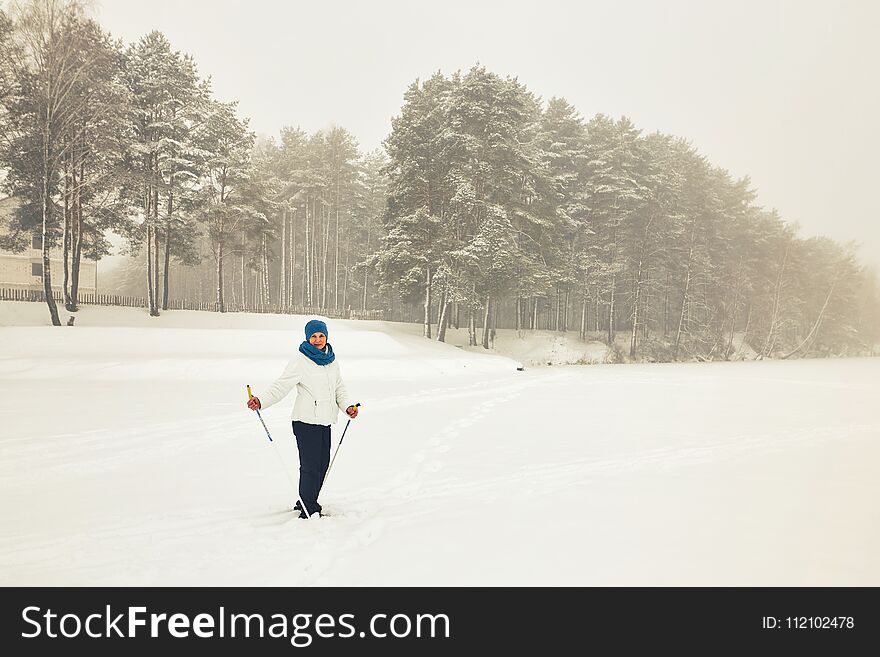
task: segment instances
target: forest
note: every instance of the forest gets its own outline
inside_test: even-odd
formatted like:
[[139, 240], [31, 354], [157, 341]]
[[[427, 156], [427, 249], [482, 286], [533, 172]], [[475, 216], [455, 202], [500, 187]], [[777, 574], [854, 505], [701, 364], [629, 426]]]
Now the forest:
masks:
[[[354, 136], [340, 125], [312, 133], [288, 125], [272, 136], [256, 136], [234, 102], [220, 102], [196, 62], [155, 31], [128, 45], [114, 38], [74, 0], [28, 0], [0, 9], [0, 186], [20, 202], [0, 247], [20, 251], [38, 234], [42, 245], [45, 301], [54, 326], [62, 324], [51, 286], [61, 287], [65, 309], [75, 313], [79, 306], [78, 277], [82, 258], [101, 259], [111, 253], [111, 235], [121, 239], [130, 258], [102, 284], [121, 294], [142, 296], [150, 314], [159, 317], [173, 299], [209, 300], [216, 311], [306, 312], [338, 317], [368, 317], [421, 322], [425, 338], [444, 340], [448, 327], [467, 328], [471, 344], [489, 348], [494, 330], [578, 332], [579, 338], [616, 344], [620, 360], [731, 360], [746, 343], [759, 358], [866, 355], [880, 339], [880, 291], [875, 270], [860, 263], [856, 246], [821, 237], [800, 238], [797, 225], [758, 204], [749, 178], [736, 179], [707, 160], [686, 137], [642, 131], [628, 119], [599, 114], [586, 119], [564, 98], [541, 99], [516, 78], [502, 77], [481, 66], [449, 74], [431, 72], [405, 89], [382, 150], [363, 152]], [[52, 249], [61, 250], [61, 272], [51, 268]]]

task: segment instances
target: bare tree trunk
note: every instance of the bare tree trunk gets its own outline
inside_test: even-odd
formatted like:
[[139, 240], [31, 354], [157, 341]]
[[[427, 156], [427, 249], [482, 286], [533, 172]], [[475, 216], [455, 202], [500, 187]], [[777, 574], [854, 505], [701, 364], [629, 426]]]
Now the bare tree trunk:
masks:
[[154, 309], [154, 299], [153, 280], [152, 265], [153, 261], [152, 254], [152, 227], [148, 222], [147, 227], [146, 239], [147, 245], [147, 274], [149, 311], [151, 316], [155, 316]]
[[792, 240], [790, 235], [783, 254], [782, 261], [780, 265], [774, 291], [773, 309], [772, 310], [769, 331], [760, 355], [761, 358], [770, 355], [777, 340], [777, 326], [785, 268]]
[[245, 258], [245, 250], [246, 244], [244, 231], [242, 231], [241, 238], [241, 258], [240, 263], [241, 295], [243, 308], [246, 310], [250, 310], [248, 303], [246, 292], [246, 281]]
[[[362, 309], [365, 311], [367, 307], [367, 301], [368, 279], [369, 267], [364, 267], [364, 279], [363, 302]], [[371, 234], [372, 220], [367, 222], [367, 240], [366, 253], [370, 254], [370, 246]]]
[[516, 317], [515, 322], [515, 329], [518, 336], [520, 336], [521, 322], [521, 310], [522, 300], [521, 295], [518, 295], [516, 301], [515, 313]]
[[261, 262], [261, 285], [266, 305], [271, 306], [270, 282], [269, 273], [268, 246], [265, 232], [262, 237]]
[[287, 296], [286, 284], [287, 282], [287, 264], [286, 260], [287, 254], [287, 215], [285, 210], [282, 210], [282, 236], [281, 241], [282, 251], [280, 261], [281, 269], [279, 279], [279, 302], [284, 307]]
[[555, 319], [554, 330], [558, 332], [560, 329], [560, 288], [558, 283], [556, 286], [556, 296]]
[[819, 313], [808, 334], [800, 344], [794, 349], [781, 358], [785, 359], [789, 358], [802, 350], [814, 341], [822, 322], [826, 310], [837, 282], [839, 273], [839, 268], [833, 280]]
[[308, 221], [308, 205], [306, 205], [306, 213], [305, 230], [306, 234], [304, 239], [303, 248], [304, 253], [301, 280], [301, 289], [300, 291], [301, 305], [305, 307], [306, 301], [307, 275], [308, 263], [307, 245]]
[[158, 291], [154, 289], [153, 258], [153, 246], [154, 242], [153, 235], [154, 227], [152, 223], [152, 190], [148, 188], [146, 193], [150, 201], [146, 205], [146, 234], [145, 236], [147, 248], [146, 252], [147, 262], [147, 272], [148, 294], [147, 302], [150, 316], [156, 316], [156, 298]]
[[346, 258], [344, 272], [342, 308], [346, 309], [350, 306], [347, 301], [347, 294], [349, 278], [350, 268], [351, 240], [351, 229], [346, 232], [347, 241], [346, 250]]
[[586, 333], [588, 297], [589, 288], [587, 282], [587, 272], [584, 275], [584, 283], [582, 301], [582, 307], [580, 331], [580, 337], [582, 340], [586, 340]]
[[152, 317], [157, 315], [155, 308], [156, 307], [155, 298], [156, 291], [153, 286], [154, 279], [152, 270], [153, 266], [152, 250], [153, 246], [152, 201], [153, 197], [152, 190], [152, 165], [153, 155], [146, 157], [145, 170], [149, 172], [145, 174], [144, 202], [146, 230], [147, 254], [147, 272], [148, 294], [149, 313]]
[[224, 294], [223, 263], [223, 259], [224, 255], [223, 250], [224, 245], [222, 233], [218, 235], [217, 250], [217, 261], [216, 265], [217, 281], [217, 295], [216, 293], [217, 310], [223, 314], [225, 311]]
[[686, 268], [686, 275], [685, 286], [682, 299], [682, 304], [676, 336], [673, 349], [672, 360], [677, 360], [681, 337], [683, 331], [686, 314], [688, 313], [690, 285], [692, 277], [692, 269], [693, 253], [695, 244], [696, 224], [696, 216], [692, 220], [692, 226], [690, 243]]
[[438, 342], [445, 342], [446, 332], [449, 319], [449, 311], [450, 305], [446, 291], [443, 292], [443, 300], [441, 308], [438, 331]]
[[752, 313], [752, 305], [751, 299], [747, 305], [747, 311], [746, 324], [744, 328], [744, 331], [742, 340], [735, 357], [739, 357], [745, 347], [748, 336], [750, 326], [750, 322]]
[[83, 226], [83, 212], [81, 188], [84, 177], [84, 169], [81, 163], [80, 171], [79, 184], [74, 197], [74, 201], [72, 218], [72, 240], [73, 258], [71, 270], [70, 309], [74, 312], [78, 311], [78, 299], [79, 277], [81, 261], [83, 240], [82, 238]]
[[724, 360], [729, 360], [734, 338], [739, 300], [740, 284], [740, 280], [742, 272], [742, 255], [735, 274], [734, 287], [734, 292], [731, 316], [731, 323], [730, 330], [724, 355]]
[[[437, 322], [437, 327], [438, 333], [440, 328], [440, 324], [443, 307], [447, 293], [446, 286], [444, 285], [439, 299], [437, 299], [437, 308], [436, 312]], [[436, 289], [434, 295], [436, 298]]]
[[167, 205], [167, 211], [164, 258], [163, 298], [162, 309], [168, 310], [169, 294], [170, 266], [170, 248], [172, 229], [173, 205], [173, 193], [169, 189]]
[[645, 270], [645, 279], [643, 288], [641, 304], [642, 312], [642, 319], [641, 323], [642, 333], [642, 342], [648, 340], [650, 322], [651, 296], [650, 297], [651, 287], [649, 284], [651, 280], [651, 276], [650, 267], [646, 265]]
[[426, 268], [425, 294], [424, 311], [424, 337], [431, 339], [431, 302], [432, 282], [431, 269], [429, 264]]
[[641, 286], [637, 284], [635, 292], [635, 296], [634, 300], [631, 333], [630, 358], [635, 359], [637, 350], [637, 337], [639, 317], [639, 306], [641, 290]]
[[[43, 146], [42, 155], [41, 205], [42, 219], [42, 277], [44, 294], [53, 326], [61, 326], [56, 303], [52, 294], [51, 283], [51, 271], [49, 255], [49, 236], [52, 208], [52, 202], [49, 189], [51, 173], [50, 168], [50, 134], [52, 123], [52, 102], [47, 102], [45, 115], [42, 127]], [[47, 97], [52, 98], [51, 77], [50, 78], [50, 86], [47, 92]]]
[[630, 358], [635, 360], [637, 351], [637, 336], [639, 317], [639, 312], [642, 290], [642, 273], [644, 258], [644, 245], [640, 252], [636, 271], [635, 290], [633, 308], [633, 313], [630, 352]]
[[312, 302], [315, 306], [320, 304], [320, 291], [321, 285], [319, 259], [320, 261], [320, 243], [321, 229], [319, 225], [318, 199], [315, 199], [313, 213], [311, 254], [312, 266]]
[[157, 223], [153, 228], [154, 244], [153, 253], [154, 261], [153, 266], [154, 282], [155, 298], [154, 296], [155, 306], [155, 310], [157, 317], [159, 314], [159, 280], [160, 282], [159, 265], [160, 239], [160, 231]]
[[476, 338], [476, 331], [474, 311], [473, 304], [473, 300], [475, 296], [475, 283], [472, 283], [471, 301], [468, 305], [468, 320], [469, 342], [469, 346], [476, 346], [477, 343]]
[[608, 320], [607, 341], [609, 345], [613, 345], [614, 335], [614, 321], [615, 297], [616, 277], [616, 273], [612, 271], [610, 286], [610, 299]]
[[487, 295], [484, 311], [482, 334], [482, 345], [485, 349], [489, 349], [489, 317], [491, 301], [491, 297]]
[[322, 260], [321, 285], [322, 283], [321, 296], [321, 308], [328, 308], [327, 296], [328, 290], [327, 269], [329, 245], [329, 229], [330, 221], [322, 193], [322, 210], [321, 214], [322, 218], [323, 239], [322, 250], [323, 255]]
[[48, 142], [49, 134], [49, 121], [48, 115], [44, 132], [43, 169], [42, 192], [42, 276], [44, 293], [53, 326], [61, 326], [56, 303], [52, 294], [51, 283], [51, 271], [49, 253], [49, 231], [51, 207], [51, 200], [49, 196], [49, 146]]
[[307, 211], [305, 227], [305, 242], [304, 246], [305, 262], [305, 267], [304, 271], [305, 277], [304, 302], [309, 306], [312, 306], [312, 261], [311, 252], [312, 254], [310, 223], [310, 215], [314, 215], [308, 194], [306, 205]]
[[663, 336], [664, 338], [668, 337], [668, 330], [669, 308], [669, 273], [667, 269], [666, 274], [666, 278], [664, 298], [664, 309], [663, 332]]
[[159, 231], [159, 172], [158, 155], [154, 160], [154, 180], [152, 188], [153, 198], [152, 202], [153, 216], [153, 236], [154, 240], [153, 251], [154, 260], [153, 264], [154, 314], [159, 317]]
[[682, 306], [676, 335], [673, 350], [672, 361], [677, 360], [680, 344], [681, 336], [684, 328], [685, 318], [688, 312], [690, 283], [691, 281], [691, 268], [689, 261], [686, 276], [685, 286], [682, 299]]
[[569, 314], [570, 296], [570, 287], [567, 283], [565, 294], [565, 303], [563, 311], [563, 318], [562, 331], [567, 333], [568, 325]]
[[65, 306], [68, 311], [72, 311], [73, 307], [70, 295], [69, 259], [71, 236], [71, 231], [70, 202], [71, 190], [74, 186], [71, 180], [70, 163], [72, 156], [69, 158], [65, 158], [64, 191], [64, 220], [62, 244], [63, 250], [63, 297]]
[[497, 329], [498, 302], [492, 305], [492, 310], [490, 320], [491, 324], [491, 328], [489, 334], [489, 340], [490, 348], [494, 350]]
[[237, 287], [236, 282], [236, 272], [234, 266], [230, 268], [231, 275], [231, 279], [229, 282], [229, 288], [228, 292], [229, 296], [229, 303], [227, 307], [232, 309], [234, 312], [237, 308], [236, 303], [236, 291]]
[[287, 251], [290, 255], [290, 283], [288, 287], [288, 305], [292, 306], [296, 298], [294, 295], [294, 288], [296, 281], [296, 207], [290, 217], [290, 247]]
[[339, 195], [339, 174], [337, 170], [336, 190], [335, 225], [335, 246], [334, 269], [334, 309], [338, 310], [339, 306]]

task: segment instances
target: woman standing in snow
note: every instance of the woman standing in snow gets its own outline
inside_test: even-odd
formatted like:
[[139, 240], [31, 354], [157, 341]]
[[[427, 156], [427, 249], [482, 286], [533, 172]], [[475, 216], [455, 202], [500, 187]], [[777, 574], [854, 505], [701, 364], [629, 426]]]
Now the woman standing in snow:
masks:
[[305, 340], [299, 345], [299, 352], [292, 357], [281, 376], [272, 383], [262, 398], [253, 397], [246, 403], [251, 410], [267, 408], [280, 401], [296, 386], [297, 394], [292, 413], [293, 432], [297, 442], [300, 464], [299, 495], [306, 508], [304, 511], [298, 501], [295, 509], [300, 511], [300, 518], [321, 514], [321, 506], [317, 501], [330, 461], [331, 425], [337, 420], [339, 410], [343, 410], [351, 419], [358, 415], [358, 408], [351, 404], [331, 345], [327, 343], [328, 333], [326, 323], [314, 318], [305, 325]]

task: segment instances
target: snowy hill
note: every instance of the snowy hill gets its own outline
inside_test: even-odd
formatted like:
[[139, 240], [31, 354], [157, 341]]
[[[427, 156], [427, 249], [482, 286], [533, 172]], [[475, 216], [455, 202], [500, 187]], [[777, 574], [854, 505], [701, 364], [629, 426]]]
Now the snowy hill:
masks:
[[[877, 509], [880, 424], [876, 409], [880, 359], [531, 368], [515, 369], [543, 346], [524, 344], [508, 358], [471, 349], [424, 340], [417, 325], [330, 320], [330, 337], [350, 391], [363, 404], [361, 416], [352, 423], [321, 497], [330, 517], [300, 522], [287, 512], [295, 496], [256, 416], [245, 408], [246, 383], [258, 394], [279, 374], [302, 337], [303, 317], [170, 311], [157, 320], [136, 309], [83, 307], [75, 327], [46, 327], [44, 305], [4, 302], [0, 304], [0, 522], [0, 585], [250, 585], [566, 585], [640, 584], [707, 585], [880, 585], [880, 513]], [[263, 413], [290, 476], [296, 479], [297, 460], [288, 418], [293, 399], [289, 398]], [[334, 446], [343, 425], [334, 426]]]

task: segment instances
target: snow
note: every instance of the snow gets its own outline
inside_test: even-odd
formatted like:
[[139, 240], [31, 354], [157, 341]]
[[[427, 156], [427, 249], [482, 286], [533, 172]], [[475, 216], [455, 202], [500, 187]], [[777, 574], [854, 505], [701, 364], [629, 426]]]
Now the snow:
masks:
[[[454, 346], [421, 339], [419, 326], [328, 319], [330, 336], [350, 392], [362, 403], [361, 415], [352, 422], [321, 498], [330, 517], [301, 522], [285, 512], [296, 499], [256, 416], [245, 408], [247, 383], [259, 394], [278, 374], [301, 339], [304, 317], [173, 311], [151, 319], [143, 309], [84, 307], [74, 327], [48, 328], [45, 304], [0, 302], [0, 522], [0, 585], [843, 585], [880, 585], [880, 483], [876, 475], [880, 434], [877, 404], [880, 358], [712, 363], [515, 367], [562, 351], [551, 334], [498, 337], [512, 358]], [[262, 414], [291, 477], [296, 480], [296, 455], [289, 422], [291, 396]], [[569, 336], [566, 349], [589, 351]], [[345, 425], [334, 425], [334, 441]]]
[[[581, 341], [577, 336], [577, 332], [561, 333], [553, 331], [518, 331], [510, 329], [498, 329], [494, 346], [494, 350], [516, 360], [520, 364], [527, 366], [582, 364], [596, 364], [606, 362], [608, 351], [607, 344], [597, 340]], [[445, 337], [446, 343], [476, 353], [487, 353], [481, 345], [469, 346], [468, 332], [466, 328], [455, 329], [449, 328]], [[414, 335], [423, 335], [423, 324], [404, 324], [395, 330]], [[477, 328], [477, 342], [482, 340], [481, 329]]]

